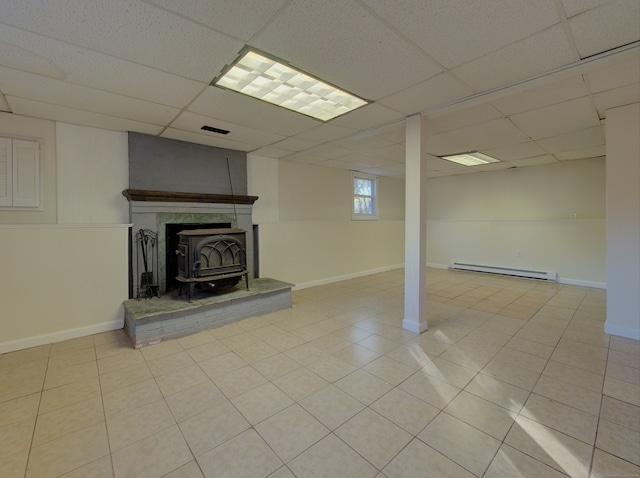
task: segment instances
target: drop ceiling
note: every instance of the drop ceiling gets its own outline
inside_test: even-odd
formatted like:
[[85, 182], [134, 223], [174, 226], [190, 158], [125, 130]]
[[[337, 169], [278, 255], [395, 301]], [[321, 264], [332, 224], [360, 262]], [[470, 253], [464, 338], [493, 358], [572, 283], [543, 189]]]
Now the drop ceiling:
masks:
[[[427, 170], [430, 177], [535, 165], [605, 156], [606, 110], [640, 101], [640, 2], [636, 0], [393, 0], [184, 0], [177, 2], [170, 0], [3, 0], [0, 21], [0, 111], [111, 130], [130, 131], [244, 151], [254, 155], [404, 178], [404, 119], [420, 113], [427, 123]], [[248, 45], [288, 61], [292, 65], [373, 102], [367, 106], [325, 123], [209, 84]], [[498, 158], [501, 162], [470, 168], [443, 161], [436, 156], [476, 150]], [[230, 131], [226, 136], [202, 130], [203, 124]]]

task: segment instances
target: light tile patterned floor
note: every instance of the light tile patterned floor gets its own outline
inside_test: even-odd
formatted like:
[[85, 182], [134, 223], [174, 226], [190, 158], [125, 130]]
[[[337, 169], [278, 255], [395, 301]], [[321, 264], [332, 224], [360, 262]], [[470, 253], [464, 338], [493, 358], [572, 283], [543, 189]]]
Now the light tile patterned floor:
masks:
[[134, 351], [120, 330], [0, 355], [0, 477], [174, 477], [400, 477], [595, 477], [640, 475], [640, 344], [636, 341], [604, 334], [605, 290], [480, 274], [429, 269], [427, 274], [428, 332], [418, 335], [402, 330], [403, 270], [393, 271], [294, 292], [294, 308]]

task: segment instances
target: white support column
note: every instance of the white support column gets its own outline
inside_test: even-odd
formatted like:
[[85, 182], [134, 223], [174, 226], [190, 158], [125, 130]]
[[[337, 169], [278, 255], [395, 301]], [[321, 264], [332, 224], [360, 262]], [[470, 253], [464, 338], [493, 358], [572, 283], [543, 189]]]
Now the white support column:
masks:
[[640, 226], [640, 141], [638, 134], [640, 127], [640, 102], [612, 109], [606, 111], [606, 226], [607, 236], [606, 245], [607, 253], [606, 262], [607, 316], [604, 328], [605, 333], [622, 336], [640, 340]]
[[426, 160], [426, 130], [425, 121], [418, 115], [406, 119], [406, 168], [405, 203], [405, 288], [403, 328], [418, 333], [424, 332], [428, 326], [426, 318]]

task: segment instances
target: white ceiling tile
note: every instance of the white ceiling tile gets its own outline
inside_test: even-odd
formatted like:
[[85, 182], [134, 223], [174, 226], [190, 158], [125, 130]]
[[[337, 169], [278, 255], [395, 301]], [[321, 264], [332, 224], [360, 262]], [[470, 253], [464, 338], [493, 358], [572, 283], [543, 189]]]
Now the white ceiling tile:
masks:
[[452, 76], [448, 73], [443, 73], [436, 76], [400, 92], [381, 99], [380, 103], [393, 109], [401, 111], [409, 115], [420, 113], [457, 101], [473, 94], [473, 90]]
[[389, 109], [377, 103], [373, 103], [346, 114], [330, 121], [333, 124], [353, 129], [364, 130], [393, 122], [406, 117], [403, 113]]
[[10, 106], [9, 105], [3, 92], [0, 89], [0, 111], [6, 112], [10, 112], [11, 110]]
[[526, 134], [531, 138], [535, 140], [544, 138], [548, 138], [573, 131], [578, 131], [599, 125], [599, 119], [589, 98], [584, 97], [518, 114], [510, 116], [511, 120]]
[[605, 68], [590, 72], [587, 76], [593, 93], [597, 93], [618, 87], [636, 84], [640, 83], [640, 48], [637, 51], [630, 60], [613, 65], [609, 65]]
[[360, 167], [368, 166], [375, 167], [388, 167], [395, 164], [404, 164], [404, 158], [399, 159], [397, 158], [389, 158], [375, 157], [365, 154], [355, 154], [351, 156], [344, 158], [339, 158], [339, 160], [349, 160], [353, 162], [361, 165]]
[[599, 125], [595, 127], [560, 135], [554, 137], [538, 140], [537, 143], [548, 152], [554, 154], [575, 149], [575, 145], [578, 144], [587, 147], [599, 146], [605, 144], [605, 136], [602, 127]]
[[66, 0], [62, 3], [48, 0], [28, 0], [30, 1], [5, 3], [2, 8], [2, 23], [11, 25], [52, 38], [148, 66], [196, 80], [209, 81], [218, 74], [221, 68], [235, 57], [243, 42], [216, 32], [211, 29], [143, 2], [133, 2], [125, 0], [111, 0], [103, 2], [89, 2], [82, 0]]
[[640, 102], [640, 84], [635, 84], [624, 87], [618, 88], [600, 93], [594, 95], [594, 101], [600, 117], [604, 118], [608, 109]]
[[382, 138], [392, 142], [393, 143], [400, 143], [404, 144], [406, 137], [406, 124], [405, 120], [400, 122], [389, 126], [380, 130], [377, 135]]
[[406, 36], [446, 67], [451, 68], [467, 62], [543, 30], [560, 21], [553, 0], [492, 0], [465, 2], [446, 0], [434, 0], [427, 2], [423, 0], [364, 0], [366, 4], [396, 27], [404, 32]]
[[541, 165], [545, 164], [558, 163], [557, 159], [552, 155], [543, 155], [535, 157], [518, 160], [514, 160], [508, 161], [513, 165], [517, 167], [521, 167]]
[[561, 0], [567, 17], [569, 18], [583, 12], [596, 7], [611, 0]]
[[569, 42], [561, 26], [556, 26], [503, 48], [490, 53], [483, 57], [453, 69], [452, 73], [477, 91], [486, 91], [527, 79], [562, 66], [569, 64], [575, 61]]
[[427, 168], [430, 170], [442, 172], [462, 171], [463, 170], [468, 169], [468, 167], [460, 164], [439, 158], [433, 157], [429, 157], [427, 160]]
[[341, 141], [340, 144], [341, 147], [351, 150], [366, 151], [377, 149], [389, 146], [393, 144], [393, 143], [377, 136], [369, 137], [368, 138], [351, 140]]
[[479, 173], [483, 171], [479, 171], [472, 167], [467, 167], [466, 169], [458, 171], [451, 173], [454, 175], [473, 174]]
[[278, 142], [272, 145], [273, 146], [278, 148], [289, 149], [293, 151], [302, 151], [319, 146], [321, 143], [317, 141], [307, 140], [295, 137], [291, 137]]
[[253, 45], [285, 60], [295, 66], [366, 99], [376, 100], [439, 73], [442, 69], [365, 9], [357, 2], [350, 0], [328, 2], [320, 1], [293, 0], [278, 17], [252, 40]]
[[[62, 80], [66, 78], [67, 73], [58, 63], [47, 56], [47, 52], [39, 51], [38, 44], [42, 44], [46, 43], [44, 37], [36, 35], [5, 25], [0, 24], [0, 66], [14, 69], [43, 76]], [[50, 40], [49, 45], [63, 45], [62, 43]]]
[[401, 179], [404, 179], [406, 172], [406, 168], [404, 164], [395, 164], [390, 166], [377, 168], [364, 168], [362, 171], [363, 173], [382, 176]]
[[183, 112], [172, 122], [171, 127], [175, 129], [196, 133], [202, 136], [217, 138], [221, 136], [220, 134], [201, 130], [202, 126], [206, 125], [230, 131], [228, 134], [224, 135], [225, 140], [232, 141], [250, 146], [250, 149], [254, 149], [272, 144], [280, 141], [286, 137], [260, 130], [256, 130], [243, 125], [234, 124], [220, 119], [188, 112]]
[[472, 150], [480, 150], [518, 144], [526, 142], [528, 138], [509, 121], [506, 119], [502, 118], [482, 123], [477, 124], [448, 132], [452, 137], [463, 144], [469, 145]]
[[368, 155], [373, 158], [380, 158], [390, 162], [405, 162], [406, 156], [406, 149], [404, 144], [393, 144], [393, 145], [368, 152]]
[[270, 146], [265, 146], [267, 147], [258, 148], [251, 153], [258, 156], [262, 156], [270, 158], [274, 158], [278, 159], [291, 154], [293, 152], [286, 150]]
[[457, 129], [474, 124], [488, 121], [504, 117], [492, 104], [484, 103], [450, 113], [444, 114], [438, 114], [434, 116], [429, 116], [427, 120], [427, 124], [429, 128], [433, 127], [438, 131], [445, 132], [453, 129]]
[[287, 156], [287, 161], [293, 161], [308, 164], [318, 164], [322, 163], [328, 159], [312, 153], [307, 152], [305, 153], [295, 154], [291, 154]]
[[339, 142], [335, 144], [324, 145], [313, 150], [312, 153], [324, 159], [336, 159], [348, 156], [354, 153], [352, 150], [342, 147]]
[[[3, 3], [0, 24], [0, 109], [24, 115], [120, 131], [129, 130], [315, 164], [335, 159], [334, 166], [399, 177], [404, 176], [405, 118], [420, 111], [426, 124], [427, 151], [440, 155], [477, 149], [493, 154], [504, 162], [484, 169], [541, 164], [601, 153], [604, 146], [604, 117], [607, 109], [640, 100], [640, 59], [637, 49], [589, 63], [589, 70], [581, 69], [585, 82], [578, 76], [506, 97], [503, 86], [539, 75], [538, 86], [550, 70], [577, 62], [558, 19], [566, 16], [574, 29], [579, 48], [587, 49], [624, 41], [637, 29], [628, 18], [638, 18], [638, 4], [623, 0], [478, 0], [471, 2], [444, 0], [239, 0], [162, 0], [90, 2], [83, 0], [30, 0]], [[331, 82], [377, 102], [326, 123], [228, 91], [206, 85], [234, 58], [245, 43], [261, 48]], [[433, 158], [427, 161], [428, 176], [477, 173], [480, 169], [434, 163], [445, 172], [432, 169]], [[203, 123], [232, 130], [227, 137], [200, 131]], [[442, 72], [442, 65], [457, 66], [454, 72]], [[499, 88], [487, 98], [477, 94]], [[481, 102], [501, 96], [491, 104]]]
[[211, 0], [182, 0], [178, 3], [174, 0], [144, 0], [150, 3], [204, 25], [246, 42], [250, 40], [254, 32], [262, 28], [278, 11], [284, 4], [286, 0], [253, 0], [212, 2]]
[[563, 161], [594, 158], [601, 157], [606, 155], [606, 149], [605, 144], [601, 146], [596, 146], [588, 148], [581, 148], [577, 150], [567, 151], [560, 153], [553, 154], [558, 160]]
[[587, 95], [588, 91], [582, 75], [576, 75], [576, 76], [519, 93], [492, 101], [491, 104], [504, 114], [509, 115], [531, 110]]
[[[181, 108], [184, 104], [189, 102], [205, 87], [206, 83], [191, 80], [73, 45], [61, 42], [0, 24], [0, 62], [3, 66], [22, 71], [65, 81], [78, 85], [86, 86], [130, 97]], [[22, 46], [13, 45], [14, 42]]]
[[537, 144], [529, 140], [528, 142], [516, 144], [494, 149], [486, 149], [481, 152], [502, 161], [506, 161], [517, 160], [532, 157], [539, 156], [546, 153], [547, 151]]
[[584, 58], [599, 53], [607, 51], [613, 48], [640, 40], [640, 2], [636, 0], [615, 0], [585, 12], [569, 19], [569, 25], [581, 57]]
[[298, 134], [297, 137], [304, 139], [308, 139], [316, 141], [325, 142], [333, 141], [342, 138], [346, 137], [356, 132], [355, 130], [338, 126], [331, 123], [325, 123], [307, 130]]
[[340, 169], [353, 170], [358, 170], [362, 167], [367, 165], [351, 161], [346, 160], [342, 159], [336, 159], [326, 160], [316, 164], [320, 166], [336, 168]]
[[179, 110], [170, 106], [162, 105], [82, 86], [72, 84], [67, 82], [5, 68], [0, 66], [0, 75], [2, 79], [2, 89], [6, 95], [32, 99], [36, 101], [64, 106], [74, 109], [97, 112], [109, 116], [125, 118], [141, 122], [161, 125], [166, 124], [178, 114]]
[[64, 106], [50, 104], [22, 98], [9, 96], [7, 99], [11, 104], [12, 112], [19, 115], [27, 116], [78, 125], [117, 131], [132, 131], [149, 134], [156, 135], [162, 131], [162, 127], [154, 124], [150, 124], [118, 117], [109, 116], [104, 114], [75, 109]]
[[449, 133], [442, 133], [429, 137], [427, 140], [426, 148], [429, 154], [436, 156], [441, 156], [454, 154], [469, 151], [470, 148], [466, 145], [453, 138]]
[[500, 162], [496, 163], [483, 164], [475, 166], [469, 167], [469, 169], [472, 169], [477, 172], [482, 172], [502, 170], [513, 168], [515, 166], [507, 162]]
[[394, 162], [387, 159], [372, 157], [366, 153], [357, 153], [353, 154], [333, 160], [328, 160], [334, 163], [340, 163], [353, 165], [354, 169], [357, 165], [358, 168], [369, 166], [376, 167], [380, 167], [391, 164]]
[[245, 125], [249, 127], [287, 136], [293, 135], [317, 126], [320, 122], [311, 118], [271, 104], [231, 91], [210, 86], [189, 105], [189, 111], [211, 117], [221, 117], [232, 123]]
[[215, 136], [210, 136], [188, 131], [172, 128], [168, 128], [162, 132], [161, 137], [200, 144], [235, 150], [248, 152], [254, 149], [252, 145], [231, 140], [221, 135]]

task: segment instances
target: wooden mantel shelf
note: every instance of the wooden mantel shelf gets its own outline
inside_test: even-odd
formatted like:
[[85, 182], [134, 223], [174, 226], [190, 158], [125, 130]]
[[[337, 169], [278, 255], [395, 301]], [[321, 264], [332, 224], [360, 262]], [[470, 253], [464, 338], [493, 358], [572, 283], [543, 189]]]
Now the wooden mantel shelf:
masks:
[[126, 189], [121, 193], [130, 201], [174, 202], [212, 203], [227, 204], [252, 204], [259, 198], [256, 196], [233, 195], [217, 194], [193, 193], [181, 192], [161, 191]]

